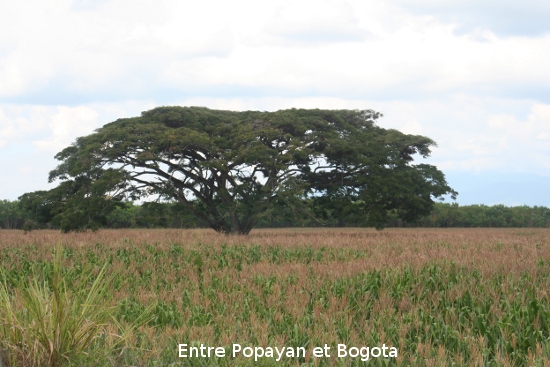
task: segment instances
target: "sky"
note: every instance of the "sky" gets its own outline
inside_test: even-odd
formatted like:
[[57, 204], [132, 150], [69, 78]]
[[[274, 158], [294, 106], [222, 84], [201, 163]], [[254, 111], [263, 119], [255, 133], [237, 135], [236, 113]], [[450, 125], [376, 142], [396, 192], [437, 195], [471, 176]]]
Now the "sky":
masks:
[[47, 173], [59, 164], [53, 156], [79, 138], [116, 119], [135, 116], [156, 106], [202, 106], [216, 109], [273, 111], [286, 108], [373, 109], [384, 114], [377, 125], [429, 137], [437, 142], [430, 157], [416, 162], [433, 164], [445, 173], [449, 183], [458, 193], [458, 204], [550, 206], [550, 28], [550, 3], [546, 0], [501, 1], [493, 0], [279, 0], [265, 1], [243, 0], [149, 0], [0, 0], [0, 199], [14, 200], [24, 193], [52, 188]]

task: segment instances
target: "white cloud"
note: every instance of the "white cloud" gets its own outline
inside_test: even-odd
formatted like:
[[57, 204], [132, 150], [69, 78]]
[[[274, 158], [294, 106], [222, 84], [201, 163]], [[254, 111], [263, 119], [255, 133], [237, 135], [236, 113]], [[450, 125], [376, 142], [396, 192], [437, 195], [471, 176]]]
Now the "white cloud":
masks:
[[532, 107], [531, 112], [528, 117], [528, 121], [539, 129], [544, 129], [549, 132], [550, 128], [550, 104], [545, 104], [537, 103]]
[[455, 160], [451, 161], [444, 161], [437, 164], [437, 167], [445, 172], [446, 171], [455, 171], [478, 172], [489, 171], [493, 169], [498, 166], [498, 162], [492, 157], [476, 157], [464, 158], [460, 157]]
[[310, 43], [345, 42], [350, 41], [354, 42], [363, 40], [371, 34], [359, 25], [359, 19], [355, 16], [354, 11], [350, 4], [344, 1], [326, 0], [319, 0], [314, 3], [303, 1], [294, 1], [286, 2], [284, 5], [274, 9], [274, 13], [267, 25], [266, 30], [271, 33], [282, 36], [292, 43], [302, 45]]
[[550, 57], [550, 36], [535, 38], [500, 38], [489, 32], [482, 33], [482, 38], [455, 34], [453, 25], [433, 18], [408, 14], [394, 6], [373, 1], [284, 1], [269, 3], [242, 0], [231, 3], [208, 1], [191, 4], [173, 0], [135, 3], [124, 0], [90, 2], [52, 1], [39, 1], [31, 6], [26, 2], [14, 2], [6, 5], [0, 18], [4, 27], [11, 30], [10, 37], [0, 36], [0, 75], [4, 82], [0, 87], [0, 98], [18, 98], [30, 102], [79, 105], [91, 101], [153, 99], [180, 92], [203, 95], [229, 93], [294, 95], [304, 97], [312, 95], [341, 98], [415, 98], [436, 93], [452, 93], [474, 89], [479, 93], [513, 93], [547, 86], [550, 82], [550, 70], [546, 65]]
[[459, 32], [468, 32], [478, 29], [488, 29], [504, 36], [515, 35], [539, 35], [550, 32], [547, 20], [550, 15], [550, 6], [547, 1], [535, 0], [511, 1], [486, 0], [482, 1], [470, 0], [448, 0], [444, 1], [432, 0], [393, 0], [394, 4], [401, 6], [408, 11], [418, 14], [430, 15], [455, 24]]
[[549, 142], [550, 138], [550, 104], [537, 104], [534, 105], [528, 118], [527, 124], [529, 131], [529, 135], [525, 138], [525, 143], [529, 145], [533, 150], [534, 154], [531, 158], [533, 162], [530, 164], [539, 166], [539, 170], [544, 174], [550, 176], [550, 146]]
[[[181, 3], [164, 1], [135, 3], [124, 1], [110, 1], [90, 11], [74, 11], [70, 1], [39, 1], [32, 4], [25, 2], [15, 2], [4, 6], [0, 19], [5, 29], [10, 29], [10, 38], [0, 38], [0, 49], [4, 48], [6, 54], [0, 62], [2, 79], [6, 81], [0, 88], [0, 97], [13, 97], [61, 83], [67, 91], [90, 91], [99, 92], [115, 88], [130, 91], [124, 87], [133, 79], [141, 79], [139, 73], [154, 80], [149, 74], [162, 69], [172, 59], [229, 53], [232, 41], [231, 32], [223, 26], [224, 21], [204, 4], [200, 16]], [[196, 31], [202, 27], [209, 32]], [[212, 16], [207, 17], [207, 10]]]
[[[384, 113], [380, 126], [428, 136], [439, 143], [429, 161], [441, 167], [459, 171], [497, 169], [513, 172], [549, 170], [550, 108], [547, 97], [550, 92], [550, 35], [542, 32], [549, 27], [536, 22], [546, 17], [548, 5], [530, 0], [510, 6], [495, 2], [402, 0], [282, 0], [267, 2], [249, 0], [192, 2], [172, 0], [145, 1], [111, 0], [28, 0], [5, 2], [0, 17], [0, 81], [0, 146], [4, 153], [19, 146], [43, 156], [44, 151], [56, 152], [98, 127], [119, 117], [137, 116], [141, 111], [160, 105], [200, 105], [212, 108], [274, 110], [293, 107], [312, 108], [371, 108]], [[502, 23], [504, 14], [513, 14], [509, 23]], [[490, 5], [495, 13], [480, 10]], [[472, 16], [473, 23], [464, 23], [467, 16]], [[513, 17], [528, 13], [528, 18]], [[494, 14], [498, 21], [488, 22]]]
[[529, 115], [523, 120], [519, 120], [513, 116], [507, 115], [496, 115], [491, 117], [488, 122], [488, 126], [490, 130], [497, 131], [506, 136], [507, 140], [515, 144], [520, 141], [530, 145], [530, 149], [539, 149], [546, 150], [550, 154], [550, 147], [546, 147], [544, 144], [537, 144], [536, 140], [544, 140], [544, 137], [550, 135], [550, 105], [540, 104], [537, 103], [532, 106]]
[[399, 130], [403, 132], [403, 133], [417, 135], [421, 135], [423, 129], [421, 124], [417, 121], [414, 119], [409, 121]]
[[550, 154], [550, 146], [545, 140], [550, 134], [550, 105], [536, 103], [531, 105], [529, 113], [523, 116], [507, 114], [496, 114], [485, 116], [486, 123], [478, 126], [477, 130], [469, 129], [465, 131], [458, 125], [448, 133], [456, 139], [446, 139], [445, 143], [448, 149], [456, 155], [453, 159], [446, 157], [444, 165], [453, 169], [468, 170], [497, 169], [509, 172], [531, 172], [539, 174], [550, 174], [543, 170], [550, 168], [548, 161]]
[[90, 134], [99, 124], [97, 120], [98, 114], [94, 109], [88, 107], [82, 106], [70, 108], [61, 106], [56, 114], [51, 117], [51, 121], [49, 125], [50, 131], [49, 136], [45, 139], [34, 142], [34, 145], [39, 149], [57, 152], [66, 147], [78, 137], [84, 135]]
[[514, 116], [506, 115], [495, 115], [490, 117], [487, 123], [488, 127], [491, 129], [500, 130], [508, 128], [515, 125], [517, 122], [516, 118]]
[[18, 171], [21, 174], [31, 174], [33, 171], [32, 167], [27, 165], [20, 167]]
[[48, 108], [37, 106], [27, 108], [15, 105], [0, 105], [0, 147], [5, 146], [18, 140], [28, 139], [31, 136], [42, 133], [46, 125], [46, 121], [41, 117]]

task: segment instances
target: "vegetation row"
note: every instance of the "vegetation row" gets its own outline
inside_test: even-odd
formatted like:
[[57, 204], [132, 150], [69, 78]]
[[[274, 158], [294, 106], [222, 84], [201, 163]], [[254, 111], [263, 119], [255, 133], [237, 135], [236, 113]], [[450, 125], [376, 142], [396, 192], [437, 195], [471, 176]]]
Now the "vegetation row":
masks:
[[[543, 206], [520, 206], [510, 207], [502, 205], [473, 205], [461, 206], [457, 204], [435, 203], [429, 215], [424, 216], [412, 222], [403, 221], [390, 212], [385, 227], [469, 227], [524, 228], [528, 227], [545, 228], [550, 227], [550, 209]], [[98, 226], [104, 228], [200, 228], [205, 226], [203, 222], [183, 206], [176, 203], [149, 202], [139, 205], [127, 202], [118, 206], [115, 210], [104, 216]], [[312, 202], [307, 205], [308, 211], [298, 215], [286, 206], [281, 206], [265, 215], [258, 223], [257, 228], [306, 227], [366, 227], [368, 223], [360, 208], [356, 208], [350, 203], [344, 211], [326, 203]], [[59, 228], [60, 224], [51, 215], [46, 212], [47, 208], [42, 208], [27, 197], [22, 200], [11, 201], [5, 200], [0, 201], [0, 228], [9, 229], [20, 229]]]

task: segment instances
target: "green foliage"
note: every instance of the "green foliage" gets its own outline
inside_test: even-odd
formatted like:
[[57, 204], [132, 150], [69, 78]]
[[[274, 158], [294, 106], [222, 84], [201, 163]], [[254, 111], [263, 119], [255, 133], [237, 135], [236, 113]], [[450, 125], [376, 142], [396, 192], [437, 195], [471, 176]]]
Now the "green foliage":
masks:
[[[387, 212], [386, 227], [492, 227], [496, 228], [517, 227], [528, 227], [545, 228], [550, 227], [550, 209], [542, 206], [521, 206], [509, 207], [502, 205], [489, 206], [483, 205], [473, 205], [463, 206], [436, 202], [429, 214], [413, 221], [406, 221], [399, 217], [395, 210]], [[370, 224], [363, 208], [364, 201], [321, 196], [304, 199], [299, 208], [288, 204], [280, 200], [275, 200], [272, 206], [263, 213], [258, 220], [257, 227], [265, 228], [284, 227], [364, 227]], [[206, 225], [186, 207], [178, 203], [168, 202], [164, 203], [154, 202], [137, 205], [130, 202], [116, 202], [114, 208], [104, 215], [101, 222], [96, 222], [96, 227], [111, 228], [200, 228]], [[53, 213], [58, 212], [64, 203], [53, 200], [52, 192], [43, 191], [25, 194], [17, 201], [9, 201], [5, 200], [0, 202], [0, 223], [5, 223], [5, 228], [14, 228], [28, 230], [44, 228], [57, 228]]]
[[278, 206], [285, 206], [295, 213], [312, 213], [305, 199], [322, 196], [331, 199], [336, 211], [345, 211], [349, 202], [361, 204], [355, 206], [367, 217], [366, 223], [382, 228], [388, 219], [387, 212], [392, 211], [403, 220], [413, 220], [430, 212], [434, 197], [457, 193], [448, 186], [442, 173], [433, 166], [412, 164], [414, 155], [427, 156], [435, 143], [428, 138], [380, 128], [374, 123], [382, 114], [369, 110], [284, 110], [270, 113], [253, 111], [235, 112], [193, 107], [160, 107], [143, 113], [140, 117], [121, 119], [106, 125], [90, 135], [78, 138], [77, 142], [55, 155], [62, 163], [50, 173], [50, 180], [62, 181], [54, 193], [63, 203], [52, 220], [64, 230], [98, 227], [119, 200], [146, 198], [155, 195], [163, 199], [177, 201], [204, 223], [219, 232], [246, 234]]
[[16, 282], [16, 288], [14, 292], [8, 286], [5, 273], [3, 275], [3, 281], [0, 285], [0, 328], [1, 332], [0, 345], [7, 350], [13, 365], [23, 366], [61, 366], [76, 356], [85, 353], [96, 337], [103, 332], [105, 324], [109, 318], [109, 309], [105, 304], [105, 296], [109, 286], [104, 281], [104, 267], [94, 280], [90, 275], [84, 276], [76, 282], [72, 281], [70, 290], [62, 270], [62, 251], [59, 246], [55, 252], [49, 280], [39, 280], [36, 275], [22, 283]]
[[[530, 207], [526, 206], [519, 206], [509, 207], [502, 205], [486, 206], [488, 205], [475, 205], [459, 206], [458, 204], [436, 203], [431, 213], [415, 223], [417, 226], [430, 227], [494, 227], [498, 228], [515, 227], [531, 227], [546, 228], [550, 227], [550, 208], [539, 206]], [[390, 225], [397, 225], [397, 218], [392, 218]]]
[[0, 228], [7, 229], [21, 228], [24, 221], [24, 215], [21, 210], [19, 206], [17, 201], [0, 200]]
[[118, 198], [106, 195], [107, 192], [114, 193], [120, 188], [120, 172], [110, 169], [96, 170], [63, 182], [57, 187], [48, 191], [38, 191], [22, 195], [19, 199], [20, 207], [29, 217], [23, 228], [27, 231], [41, 224], [49, 224], [62, 229], [64, 232], [75, 231], [96, 230], [106, 223], [107, 215], [119, 206], [123, 205]]

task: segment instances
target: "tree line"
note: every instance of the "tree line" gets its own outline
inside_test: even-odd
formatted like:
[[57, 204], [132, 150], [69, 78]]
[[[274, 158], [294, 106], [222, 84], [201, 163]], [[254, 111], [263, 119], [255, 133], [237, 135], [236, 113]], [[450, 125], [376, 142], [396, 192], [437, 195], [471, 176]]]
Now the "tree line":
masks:
[[[543, 206], [515, 206], [511, 207], [502, 205], [471, 205], [461, 206], [455, 203], [435, 203], [431, 213], [413, 221], [404, 221], [394, 213], [389, 213], [385, 227], [492, 227], [497, 228], [524, 227], [550, 228], [550, 209]], [[184, 206], [176, 202], [148, 202], [140, 204], [124, 202], [105, 217], [99, 228], [203, 228], [208, 226]], [[259, 228], [297, 227], [364, 227], [369, 225], [359, 210], [354, 211], [350, 207], [343, 214], [312, 199], [308, 204], [308, 212], [294, 213], [292, 208], [282, 205], [264, 216], [257, 226]], [[0, 205], [0, 229], [61, 229], [60, 224], [53, 221], [32, 210], [24, 200], [1, 200]]]

